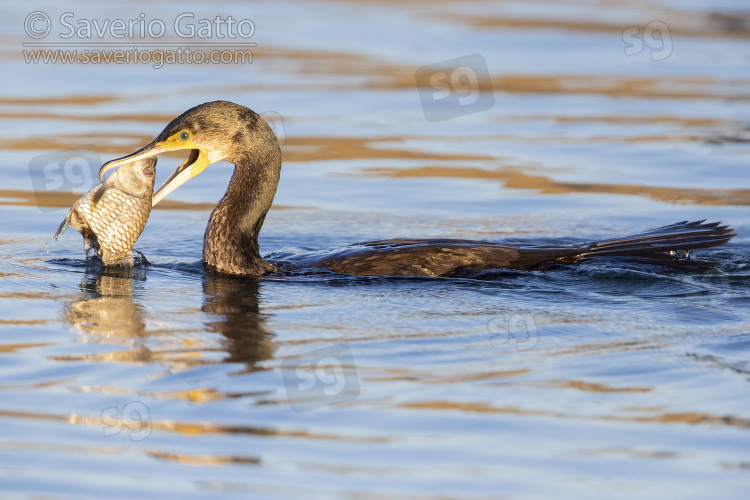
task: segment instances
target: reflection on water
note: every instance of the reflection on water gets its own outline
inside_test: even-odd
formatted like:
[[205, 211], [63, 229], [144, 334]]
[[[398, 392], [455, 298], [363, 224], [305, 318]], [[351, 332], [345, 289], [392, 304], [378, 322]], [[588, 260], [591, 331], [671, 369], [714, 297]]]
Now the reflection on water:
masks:
[[[64, 320], [82, 333], [89, 335], [89, 341], [115, 344], [145, 337], [147, 333], [143, 307], [133, 301], [133, 281], [145, 281], [146, 273], [143, 267], [128, 268], [110, 267], [105, 268], [97, 263], [91, 263], [87, 267], [80, 284], [81, 294], [66, 305], [64, 313]], [[95, 359], [104, 361], [127, 362], [153, 362], [152, 352], [142, 342], [136, 341], [129, 349], [116, 351], [105, 354], [95, 355]]]
[[750, 205], [750, 189], [699, 189], [644, 186], [640, 184], [620, 184], [559, 182], [545, 176], [528, 174], [533, 168], [505, 167], [489, 170], [475, 168], [419, 167], [417, 168], [370, 168], [363, 170], [365, 175], [401, 178], [418, 177], [416, 178], [433, 177], [466, 178], [496, 180], [502, 182], [505, 188], [516, 189], [533, 189], [545, 194], [597, 193], [614, 194], [644, 195], [660, 201], [693, 203], [703, 205]]
[[[162, 357], [159, 353], [152, 352], [142, 340], [154, 332], [147, 330], [146, 306], [142, 300], [133, 300], [133, 284], [146, 282], [147, 266], [137, 266], [133, 268], [107, 267], [92, 262], [86, 269], [80, 285], [81, 295], [67, 304], [64, 314], [65, 321], [82, 333], [87, 334], [90, 342], [117, 343], [119, 338], [126, 341], [130, 349], [96, 356], [100, 360], [123, 362], [153, 362]], [[259, 307], [259, 284], [256, 280], [231, 278], [206, 275], [202, 277], [204, 323], [206, 331], [223, 335], [222, 349], [228, 354], [217, 362], [246, 364], [245, 372], [253, 371], [257, 363], [272, 358], [275, 347], [265, 326], [266, 315], [262, 314]], [[189, 365], [206, 362], [198, 358], [193, 360], [190, 351], [181, 357], [170, 356], [171, 361]]]
[[72, 301], [65, 309], [65, 320], [83, 333], [101, 336], [105, 339], [112, 337], [142, 337], [146, 336], [144, 313], [141, 307], [133, 303], [132, 280], [144, 281], [146, 277], [145, 269], [138, 267], [133, 268], [103, 267], [93, 263], [87, 269], [82, 279], [80, 288], [82, 293], [80, 300]]
[[270, 340], [271, 335], [265, 328], [265, 315], [261, 313], [259, 306], [259, 283], [253, 279], [240, 279], [207, 275], [203, 277], [202, 285], [204, 298], [201, 310], [208, 315], [205, 324], [207, 330], [222, 334], [226, 339], [226, 348], [228, 355], [223, 362], [236, 363], [243, 363], [247, 365], [246, 371], [252, 371], [258, 362], [272, 358], [275, 347]]
[[[59, 17], [56, 3], [7, 4], [0, 47], [7, 77], [0, 85], [0, 216], [0, 478], [3, 494], [21, 498], [316, 498], [320, 499], [663, 498], [746, 498], [750, 463], [750, 235], [748, 8], [743, 2], [587, 1], [254, 3], [252, 8], [234, 1], [105, 5], [87, 1], [70, 7], [77, 19], [160, 19], [168, 24], [179, 12], [194, 12], [197, 18], [253, 18], [256, 28], [253, 64], [197, 65], [25, 64], [23, 23], [31, 9]], [[739, 233], [727, 246], [699, 251], [695, 258], [720, 262], [717, 271], [698, 275], [596, 264], [530, 273], [502, 273], [488, 281], [290, 276], [257, 281], [207, 276], [199, 262], [207, 215], [224, 192], [232, 168], [218, 163], [159, 203], [136, 246], [155, 265], [120, 271], [85, 265], [78, 234], [69, 234], [42, 250], [68, 208], [96, 179], [100, 160], [77, 163], [71, 148], [88, 148], [106, 161], [145, 145], [183, 110], [210, 99], [228, 99], [281, 118], [286, 136], [281, 184], [261, 235], [261, 252], [285, 256], [363, 241], [396, 238], [530, 239], [541, 244], [572, 243], [630, 233], [683, 220], [721, 220]], [[490, 73], [471, 88], [495, 106], [476, 112], [458, 109], [451, 119], [428, 122], [421, 97], [447, 87], [439, 75], [417, 79], [417, 69], [480, 53]], [[185, 156], [165, 155], [156, 172], [161, 182]], [[659, 26], [661, 40], [640, 40], [647, 26]], [[124, 42], [104, 37], [80, 42]]]

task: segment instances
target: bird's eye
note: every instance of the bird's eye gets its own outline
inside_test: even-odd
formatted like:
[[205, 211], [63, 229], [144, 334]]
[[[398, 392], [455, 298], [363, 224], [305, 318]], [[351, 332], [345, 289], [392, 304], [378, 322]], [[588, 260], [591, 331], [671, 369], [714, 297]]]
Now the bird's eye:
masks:
[[182, 131], [179, 136], [180, 141], [182, 141], [184, 142], [189, 140], [190, 138], [190, 133], [187, 131]]

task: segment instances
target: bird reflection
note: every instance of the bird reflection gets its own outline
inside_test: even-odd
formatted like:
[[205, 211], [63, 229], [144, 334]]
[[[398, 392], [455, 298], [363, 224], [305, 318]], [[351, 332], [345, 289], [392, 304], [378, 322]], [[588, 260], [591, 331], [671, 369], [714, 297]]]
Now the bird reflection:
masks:
[[[255, 371], [257, 363], [272, 358], [276, 346], [270, 339], [271, 335], [265, 328], [265, 316], [259, 309], [259, 283], [254, 280], [204, 275], [202, 283], [203, 299], [201, 310], [205, 319], [202, 327], [198, 326], [199, 333], [187, 345], [194, 346], [187, 350], [183, 348], [184, 336], [172, 330], [147, 330], [146, 309], [133, 296], [133, 291], [139, 287], [137, 283], [146, 281], [147, 269], [141, 265], [131, 268], [94, 265], [87, 268], [80, 285], [81, 294], [69, 303], [64, 312], [65, 320], [77, 330], [91, 336], [92, 342], [125, 343], [130, 349], [86, 356], [92, 359], [121, 362], [150, 362], [167, 361], [184, 367], [216, 362], [214, 357], [204, 355], [215, 350], [200, 341], [202, 330], [221, 334], [224, 338], [220, 350], [227, 353], [220, 363], [245, 363], [243, 373]], [[169, 347], [167, 351], [148, 349], [146, 338], [160, 335]], [[200, 354], [196, 353], [195, 346], [199, 346]], [[174, 349], [176, 342], [181, 347]]]
[[228, 356], [223, 361], [245, 363], [248, 371], [254, 371], [256, 363], [272, 358], [276, 345], [270, 339], [271, 335], [264, 326], [266, 315], [261, 313], [259, 305], [260, 285], [256, 280], [231, 278], [205, 274], [203, 278], [203, 290], [204, 296], [202, 310], [209, 317], [205, 325], [207, 330], [221, 334], [226, 338]]

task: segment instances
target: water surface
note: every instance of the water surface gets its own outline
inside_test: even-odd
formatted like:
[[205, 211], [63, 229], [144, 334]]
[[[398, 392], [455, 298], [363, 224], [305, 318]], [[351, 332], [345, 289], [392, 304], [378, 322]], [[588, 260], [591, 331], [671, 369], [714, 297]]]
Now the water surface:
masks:
[[[56, 21], [65, 10], [50, 2], [11, 7], [2, 21], [0, 48], [5, 70], [0, 80], [0, 206], [2, 230], [0, 234], [0, 488], [12, 498], [598, 498], [745, 498], [750, 481], [750, 185], [748, 181], [750, 14], [743, 2], [442, 2], [435, 5], [385, 2], [241, 3], [126, 4], [113, 9], [85, 2], [69, 9], [79, 19], [174, 19], [181, 12], [193, 12], [196, 19], [230, 15], [255, 22], [253, 64], [26, 64], [22, 51], [26, 16], [37, 9]], [[213, 98], [239, 101], [274, 121], [284, 156], [281, 184], [261, 235], [261, 252], [277, 256], [390, 237], [449, 237], [541, 243], [589, 241], [686, 220], [723, 220], [739, 233], [727, 246], [697, 252], [696, 257], [721, 262], [715, 271], [700, 275], [592, 263], [548, 272], [501, 273], [495, 280], [402, 279], [319, 276], [230, 279], [206, 275], [199, 260], [206, 218], [231, 176], [231, 166], [220, 162], [175, 192], [154, 210], [137, 246], [154, 265], [123, 273], [87, 265], [75, 231], [47, 244], [71, 203], [92, 186], [100, 163], [146, 145], [176, 114]], [[476, 80], [487, 110], [450, 109], [448, 119], [429, 121], [417, 85], [417, 68], [475, 54], [485, 58], [488, 76]], [[636, 54], [625, 53], [649, 27], [663, 30]], [[162, 181], [183, 157], [160, 158], [156, 176]]]

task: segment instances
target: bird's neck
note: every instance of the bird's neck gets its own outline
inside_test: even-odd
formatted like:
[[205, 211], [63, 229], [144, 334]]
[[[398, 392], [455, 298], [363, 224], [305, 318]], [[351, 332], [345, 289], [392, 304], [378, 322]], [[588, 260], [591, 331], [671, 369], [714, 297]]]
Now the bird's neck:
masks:
[[225, 194], [212, 213], [204, 237], [203, 257], [204, 265], [208, 270], [224, 274], [261, 275], [273, 268], [259, 254], [258, 236], [265, 217], [272, 204], [279, 180], [281, 165], [281, 155], [277, 144], [274, 140], [267, 148], [246, 153], [234, 159], [235, 169]]

